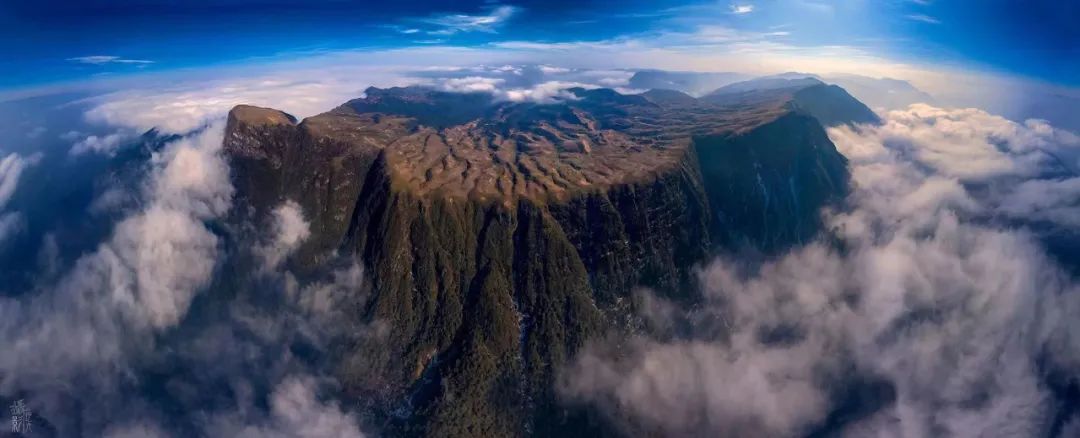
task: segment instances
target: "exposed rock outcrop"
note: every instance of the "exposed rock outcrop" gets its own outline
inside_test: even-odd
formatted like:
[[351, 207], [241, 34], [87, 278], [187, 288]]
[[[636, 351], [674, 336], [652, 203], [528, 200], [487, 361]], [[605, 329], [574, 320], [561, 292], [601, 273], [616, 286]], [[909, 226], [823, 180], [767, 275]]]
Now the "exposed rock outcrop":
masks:
[[588, 339], [609, 330], [634, 329], [632, 288], [645, 285], [678, 300], [693, 300], [693, 267], [716, 249], [750, 245], [769, 251], [811, 239], [818, 228], [818, 208], [846, 193], [847, 167], [820, 124], [789, 97], [747, 95], [735, 102], [713, 103], [667, 93], [628, 97], [609, 90], [570, 90], [578, 99], [550, 105], [498, 102], [483, 94], [455, 94], [417, 88], [371, 89], [365, 97], [301, 122], [275, 110], [239, 106], [230, 113], [224, 147], [233, 164], [240, 218], [257, 219], [286, 198], [299, 202], [311, 224], [312, 237], [292, 262], [299, 272], [317, 270], [335, 256], [357, 257], [367, 266], [373, 297], [354, 309], [358, 321], [379, 321], [389, 329], [385, 338], [340, 347], [338, 371], [347, 391], [379, 412], [391, 432], [440, 436], [505, 436], [554, 432], [575, 418], [557, 403], [552, 387], [556, 372]]

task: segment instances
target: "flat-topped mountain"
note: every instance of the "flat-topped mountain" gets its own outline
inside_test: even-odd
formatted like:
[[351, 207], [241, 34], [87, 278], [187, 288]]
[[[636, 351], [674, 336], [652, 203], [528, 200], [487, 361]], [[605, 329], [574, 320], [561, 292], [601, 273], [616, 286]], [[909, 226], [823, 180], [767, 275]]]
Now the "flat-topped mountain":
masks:
[[846, 194], [847, 164], [826, 136], [821, 123], [790, 93], [739, 93], [740, 99], [711, 101], [669, 91], [627, 96], [608, 89], [568, 89], [557, 103], [504, 102], [482, 93], [451, 93], [425, 88], [367, 89], [365, 96], [300, 122], [277, 110], [240, 106], [230, 113], [225, 141], [238, 197], [236, 219], [260, 223], [271, 209], [288, 199], [300, 203], [313, 235], [291, 261], [297, 272], [316, 272], [341, 257], [355, 258], [364, 263], [371, 285], [371, 298], [355, 303], [356, 323], [376, 321], [389, 326], [386, 338], [360, 340], [340, 348], [337, 370], [347, 392], [375, 411], [384, 430], [403, 435], [492, 436], [564, 433], [601, 420], [561, 405], [553, 387], [560, 367], [589, 339], [604, 333], [648, 329], [633, 317], [637, 304], [631, 290], [642, 285], [681, 302], [695, 300], [693, 268], [715, 251], [750, 246], [769, 252], [812, 239], [819, 227], [818, 209]]
[[[558, 105], [493, 101], [490, 94], [478, 93], [462, 94], [413, 87], [384, 90], [369, 88], [364, 98], [352, 100], [327, 113], [309, 118], [294, 129], [319, 140], [341, 143], [372, 153], [382, 150], [390, 180], [420, 196], [496, 200], [508, 205], [523, 197], [535, 200], [565, 199], [584, 190], [600, 189], [647, 179], [682, 162], [693, 135], [716, 135], [750, 129], [782, 114], [780, 105], [763, 105], [752, 111], [716, 111], [703, 103], [695, 110], [673, 111], [650, 100], [656, 96], [621, 95], [611, 90], [569, 89], [577, 99]], [[242, 106], [232, 112], [230, 126], [294, 125], [292, 117], [276, 111]]]
[[783, 101], [792, 108], [815, 117], [825, 126], [866, 123], [880, 123], [880, 118], [867, 106], [850, 95], [841, 87], [827, 84], [813, 77], [799, 77], [796, 73], [760, 78], [732, 84], [720, 88], [700, 98], [700, 100], [722, 106], [728, 106], [740, 103], [756, 105], [759, 100]]

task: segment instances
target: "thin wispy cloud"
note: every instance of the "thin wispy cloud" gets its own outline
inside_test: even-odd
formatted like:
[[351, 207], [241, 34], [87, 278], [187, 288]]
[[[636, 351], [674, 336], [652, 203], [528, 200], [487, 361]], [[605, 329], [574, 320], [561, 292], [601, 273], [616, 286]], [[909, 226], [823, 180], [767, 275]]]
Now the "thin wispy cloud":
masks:
[[912, 14], [905, 17], [911, 20], [931, 24], [939, 24], [942, 22], [938, 19], [924, 14]]
[[102, 55], [94, 55], [92, 56], [87, 56], [68, 58], [67, 61], [85, 64], [99, 65], [112, 64], [138, 64], [142, 65], [155, 63], [154, 61], [148, 60], [123, 58], [118, 56]]
[[454, 14], [435, 16], [423, 19], [420, 21], [439, 28], [427, 33], [441, 35], [450, 35], [462, 32], [477, 32], [496, 33], [498, 28], [520, 11], [518, 7], [511, 6], [497, 6], [486, 14], [471, 15], [467, 14]]
[[750, 13], [754, 11], [754, 6], [747, 4], [732, 4], [730, 7], [731, 13], [738, 15], [742, 15]]

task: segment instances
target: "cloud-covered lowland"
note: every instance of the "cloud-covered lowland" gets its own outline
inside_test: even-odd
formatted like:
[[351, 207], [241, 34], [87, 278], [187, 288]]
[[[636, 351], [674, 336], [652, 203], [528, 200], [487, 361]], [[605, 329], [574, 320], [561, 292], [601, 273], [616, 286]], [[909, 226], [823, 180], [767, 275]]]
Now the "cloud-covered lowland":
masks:
[[[596, 409], [615, 428], [652, 430], [661, 435], [794, 436], [837, 430], [844, 436], [1039, 436], [1076, 430], [1075, 407], [1061, 397], [1078, 371], [1080, 290], [1068, 261], [1046, 250], [1047, 240], [1080, 232], [1080, 138], [1042, 119], [1012, 120], [978, 109], [934, 103], [883, 109], [881, 125], [831, 128], [828, 135], [851, 164], [853, 190], [844, 204], [823, 213], [827, 229], [821, 239], [764, 261], [729, 253], [698, 266], [700, 304], [691, 310], [643, 291], [641, 317], [660, 330], [631, 337], [593, 340], [560, 374], [561, 402]], [[566, 67], [548, 63], [488, 64], [468, 66], [344, 67], [322, 71], [300, 68], [213, 79], [146, 84], [75, 99], [84, 126], [39, 135], [56, 139], [63, 163], [112, 162], [93, 186], [85, 211], [68, 211], [105, 222], [100, 239], [78, 254], [60, 254], [55, 241], [65, 233], [41, 233], [28, 292], [0, 297], [0, 400], [24, 398], [58, 435], [151, 436], [377, 436], [378, 426], [365, 423], [364, 402], [344, 395], [323, 358], [336, 353], [329, 346], [383, 337], [378, 321], [359, 326], [342, 312], [363, 304], [369, 280], [359, 262], [331, 253], [337, 268], [317, 278], [293, 272], [289, 259], [313, 233], [296, 200], [285, 200], [272, 211], [268, 221], [225, 229], [235, 193], [221, 148], [224, 115], [239, 103], [279, 108], [302, 118], [323, 112], [362, 94], [367, 86], [425, 85], [452, 92], [485, 92], [505, 101], [550, 104], [573, 98], [566, 87], [609, 88], [631, 94], [634, 70]], [[26, 170], [45, 165], [41, 155], [9, 153], [0, 162], [0, 241], [23, 225], [21, 213], [6, 204], [25, 183]], [[490, 15], [424, 23], [463, 32], [497, 32], [498, 9]]]
[[1056, 436], [1076, 428], [1074, 407], [1061, 395], [1078, 371], [1080, 287], [1059, 261], [1050, 256], [1029, 226], [1047, 221], [1076, 233], [1075, 211], [1080, 195], [1074, 190], [1079, 146], [1076, 136], [1035, 120], [1020, 124], [974, 109], [944, 109], [916, 104], [907, 109], [888, 112], [882, 125], [830, 129], [830, 136], [851, 164], [854, 189], [845, 208], [825, 213], [830, 237], [759, 264], [749, 264], [733, 254], [707, 263], [699, 272], [703, 305], [691, 312], [657, 298], [646, 300], [645, 316], [660, 327], [689, 326], [687, 332], [659, 337], [645, 336], [593, 344], [565, 374], [562, 391], [568, 400], [598, 406], [617, 424], [643, 426], [664, 435], [757, 436], [800, 436], [829, 430], [842, 436], [994, 436]]

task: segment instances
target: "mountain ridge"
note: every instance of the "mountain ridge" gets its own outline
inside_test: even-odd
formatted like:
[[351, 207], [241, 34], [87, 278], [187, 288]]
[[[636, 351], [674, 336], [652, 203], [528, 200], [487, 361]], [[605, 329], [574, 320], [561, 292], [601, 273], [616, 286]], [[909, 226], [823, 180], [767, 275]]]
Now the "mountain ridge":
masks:
[[343, 255], [363, 262], [372, 283], [370, 300], [354, 310], [356, 322], [379, 321], [390, 328], [386, 338], [363, 341], [339, 350], [336, 369], [347, 393], [372, 409], [392, 434], [449, 436], [559, 434], [578, 429], [583, 413], [560, 405], [554, 384], [560, 369], [586, 341], [607, 332], [645, 329], [635, 318], [635, 287], [649, 287], [674, 300], [694, 301], [694, 266], [719, 249], [749, 245], [771, 252], [812, 238], [819, 224], [817, 209], [844, 196], [848, 177], [845, 163], [817, 120], [775, 94], [724, 105], [698, 101], [661, 102], [608, 90], [569, 89], [575, 98], [554, 104], [497, 102], [486, 96], [417, 88], [369, 89], [366, 96], [297, 123], [273, 110], [242, 108], [230, 115], [224, 144], [237, 190], [238, 220], [255, 220], [286, 199], [297, 201], [311, 224], [312, 235], [290, 262], [297, 271], [317, 271]]

